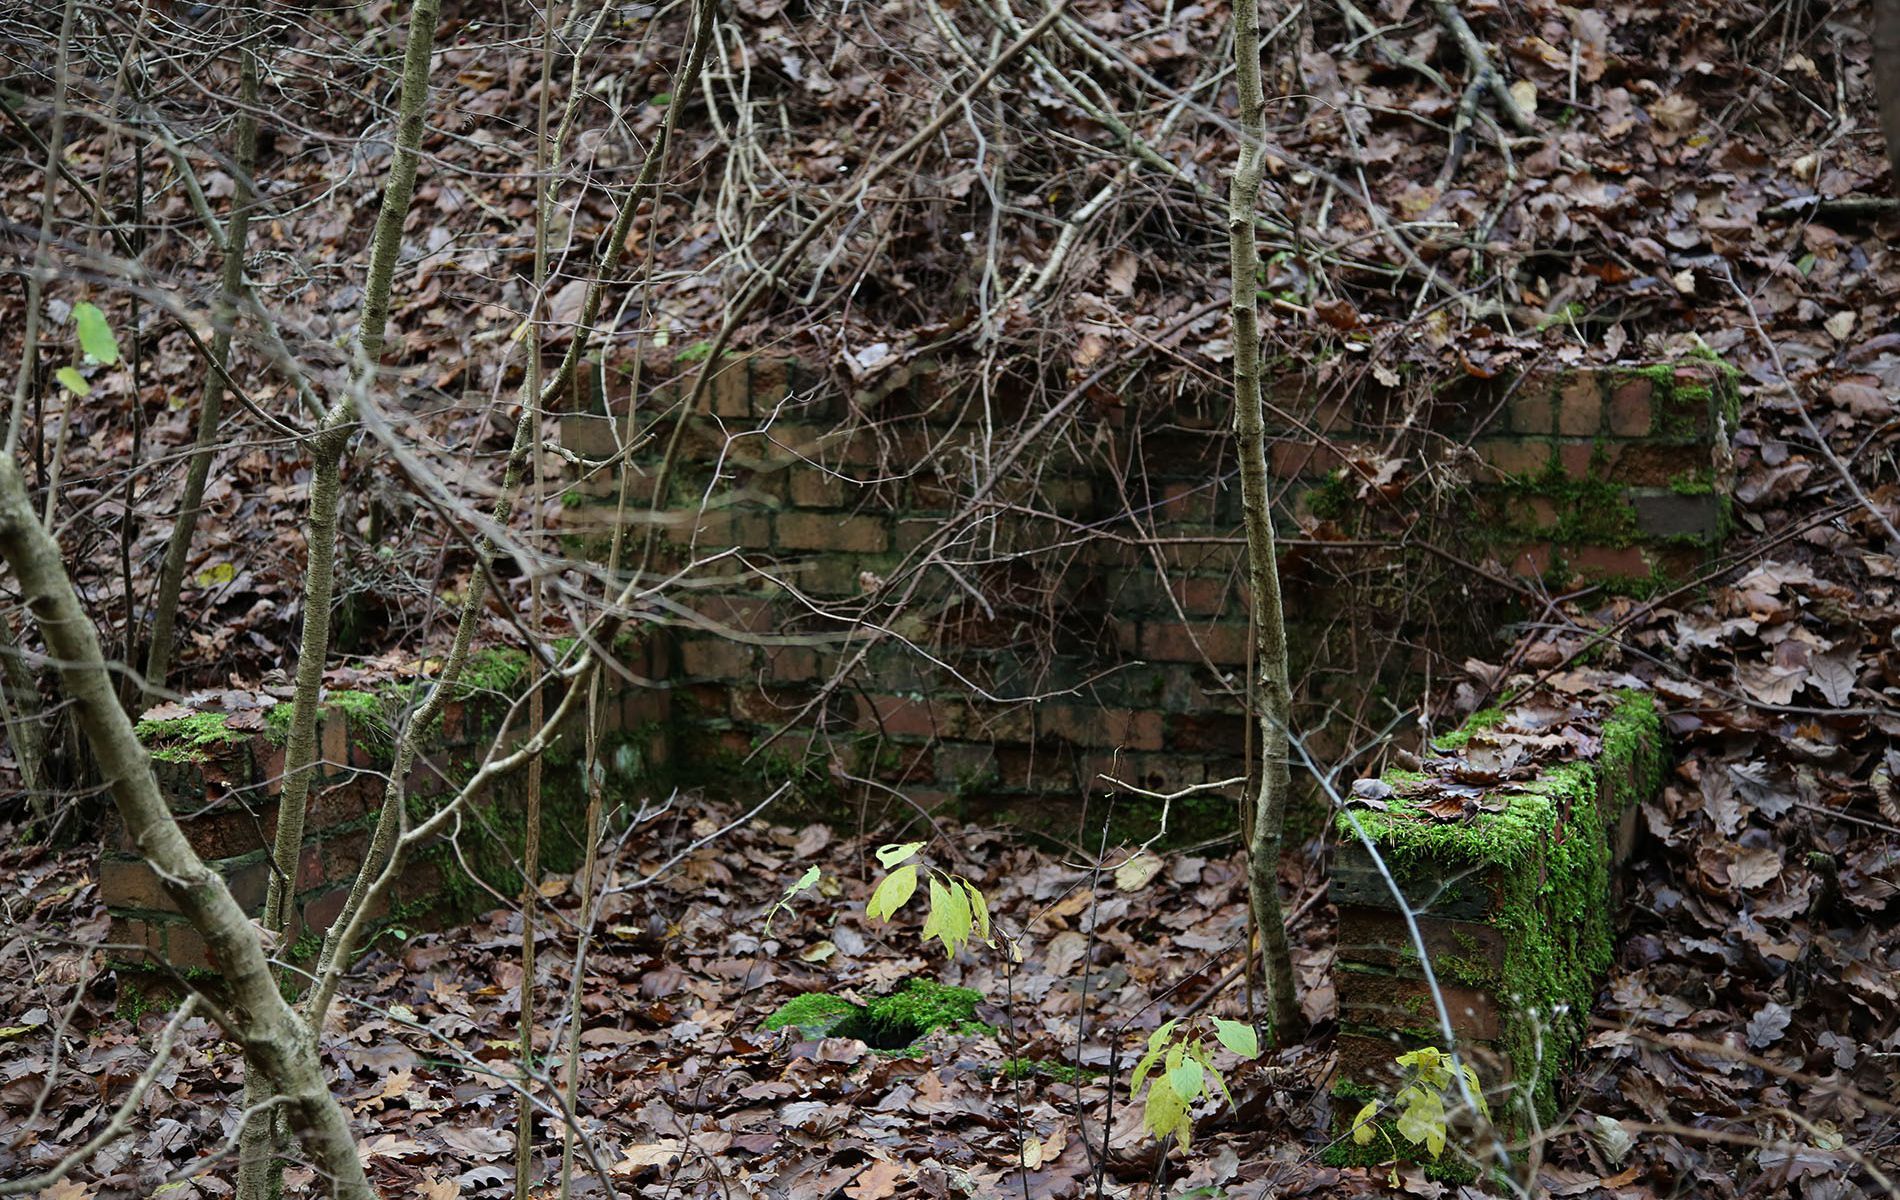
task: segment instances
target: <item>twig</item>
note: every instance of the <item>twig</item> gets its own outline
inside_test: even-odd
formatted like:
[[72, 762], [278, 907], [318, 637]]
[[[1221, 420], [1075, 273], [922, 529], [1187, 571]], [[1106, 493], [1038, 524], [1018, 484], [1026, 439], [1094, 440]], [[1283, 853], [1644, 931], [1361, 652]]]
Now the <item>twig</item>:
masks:
[[1471, 84], [1489, 91], [1499, 111], [1516, 131], [1527, 136], [1539, 136], [1540, 132], [1535, 122], [1518, 105], [1511, 93], [1509, 83], [1492, 61], [1482, 42], [1478, 38], [1453, 0], [1431, 0], [1442, 25], [1455, 36], [1472, 76]]

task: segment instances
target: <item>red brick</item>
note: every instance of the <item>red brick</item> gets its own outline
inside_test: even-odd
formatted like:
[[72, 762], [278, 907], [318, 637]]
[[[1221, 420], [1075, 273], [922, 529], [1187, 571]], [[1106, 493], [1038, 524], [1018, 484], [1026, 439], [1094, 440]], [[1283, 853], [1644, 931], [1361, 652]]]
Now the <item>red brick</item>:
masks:
[[741, 644], [714, 638], [700, 638], [683, 643], [681, 647], [682, 669], [686, 676], [694, 678], [713, 678], [733, 680], [750, 679], [754, 673], [754, 650]]
[[109, 909], [134, 909], [167, 912], [179, 912], [156, 873], [142, 860], [109, 859], [100, 862], [99, 881], [100, 898]]
[[777, 546], [789, 550], [832, 550], [863, 553], [882, 553], [889, 545], [888, 533], [881, 518], [863, 515], [838, 516], [813, 512], [787, 512], [779, 515], [777, 526]]
[[1610, 448], [1611, 460], [1608, 478], [1620, 483], [1639, 486], [1666, 487], [1674, 480], [1708, 470], [1711, 464], [1710, 446], [1700, 443], [1679, 444], [1653, 441], [1641, 441], [1614, 445]]
[[602, 460], [611, 457], [618, 449], [613, 421], [607, 416], [595, 413], [564, 413], [559, 420], [559, 441], [563, 448], [584, 458]]
[[749, 633], [762, 633], [771, 631], [776, 625], [773, 602], [763, 597], [735, 595], [708, 595], [691, 598], [690, 602], [692, 607], [707, 620], [731, 630]]
[[1501, 554], [1512, 574], [1524, 578], [1538, 578], [1550, 572], [1553, 556], [1553, 546], [1549, 543], [1539, 543], [1504, 550]]
[[1600, 382], [1595, 372], [1583, 371], [1575, 374], [1563, 389], [1558, 419], [1558, 433], [1569, 436], [1591, 437], [1601, 433], [1603, 425], [1603, 407]]
[[[1333, 974], [1341, 1022], [1364, 1027], [1387, 1028], [1436, 1025], [1437, 1019], [1432, 993], [1422, 976], [1397, 975], [1381, 972], [1340, 969]], [[1487, 991], [1459, 984], [1441, 976], [1437, 982], [1453, 1030], [1458, 1036], [1492, 1040], [1499, 1036], [1501, 1024], [1498, 1001]]]
[[227, 799], [202, 815], [180, 819], [180, 826], [197, 854], [208, 861], [237, 857], [263, 848], [266, 838], [274, 832], [275, 805], [261, 806], [256, 814], [238, 807]]
[[1547, 391], [1533, 390], [1536, 384], [1532, 383], [1511, 400], [1509, 416], [1509, 428], [1512, 433], [1546, 435], [1555, 432], [1555, 407], [1552, 396]]
[[1200, 662], [1204, 658], [1216, 665], [1242, 665], [1247, 661], [1250, 636], [1248, 625], [1239, 623], [1186, 626], [1167, 622], [1152, 622], [1141, 625], [1140, 653], [1145, 658], [1158, 661]]
[[1612, 434], [1625, 437], [1644, 437], [1650, 433], [1652, 421], [1651, 400], [1652, 387], [1650, 381], [1640, 377], [1627, 380], [1616, 387], [1610, 400], [1610, 425]]
[[796, 465], [789, 470], [789, 496], [794, 505], [807, 508], [839, 508], [845, 506], [847, 499], [847, 484], [844, 478], [813, 466]]
[[1651, 570], [1640, 548], [1634, 546], [1618, 547], [1584, 546], [1567, 551], [1571, 565], [1585, 575], [1597, 578], [1614, 577], [1645, 577]]
[[320, 755], [323, 768], [327, 772], [340, 772], [348, 767], [350, 760], [350, 740], [347, 716], [341, 709], [327, 708], [322, 719], [320, 733]]
[[625, 731], [637, 729], [647, 724], [664, 722], [670, 717], [670, 692], [661, 689], [635, 686], [628, 689], [620, 698], [621, 730]]
[[159, 960], [176, 970], [215, 970], [219, 964], [204, 940], [191, 925], [181, 922], [159, 925], [154, 930], [162, 937], [162, 948], [157, 952]]
[[819, 671], [819, 659], [816, 651], [808, 647], [785, 646], [768, 649], [767, 677], [778, 682], [799, 682], [817, 678]]
[[748, 358], [735, 357], [717, 366], [709, 384], [712, 411], [719, 416], [746, 416], [752, 413]]
[[1201, 484], [1176, 482], [1164, 484], [1162, 488], [1162, 498], [1156, 509], [1160, 520], [1170, 522], [1180, 522], [1210, 519], [1214, 493], [1211, 487]]
[[894, 737], [935, 737], [939, 734], [940, 720], [930, 701], [895, 695], [870, 694], [857, 696], [860, 723]]
[[1566, 442], [1559, 447], [1560, 462], [1564, 471], [1569, 477], [1580, 479], [1601, 473], [1598, 469], [1599, 446], [1592, 442]]
[[1176, 714], [1167, 718], [1167, 747], [1182, 752], [1237, 754], [1246, 743], [1250, 719], [1242, 714], [1205, 713], [1201, 714]]
[[1193, 576], [1171, 580], [1170, 587], [1183, 611], [1191, 616], [1210, 616], [1222, 614], [1231, 610], [1236, 613], [1246, 612], [1248, 591], [1238, 580], [1226, 577], [1204, 576]]
[[[349, 887], [345, 885], [332, 888], [306, 901], [301, 909], [305, 927], [309, 932], [320, 935], [326, 932], [342, 910], [348, 899]], [[371, 918], [379, 918], [387, 914], [387, 892], [383, 898], [373, 903], [366, 911]]]
[[750, 371], [749, 388], [753, 412], [760, 414], [768, 414], [792, 396], [791, 382], [793, 367], [791, 360], [766, 354], [757, 354], [750, 357]]
[[[1388, 969], [1416, 968], [1416, 945], [1404, 917], [1393, 911], [1348, 904], [1338, 907], [1338, 960]], [[1502, 970], [1506, 948], [1504, 934], [1486, 923], [1427, 916], [1416, 916], [1419, 935], [1440, 974], [1455, 968], [1484, 970], [1494, 975]]]
[[1153, 711], [1061, 705], [1040, 705], [1035, 710], [1038, 736], [1058, 738], [1079, 746], [1119, 747], [1131, 750], [1161, 750], [1163, 745], [1163, 722], [1161, 714]]
[[1473, 447], [1483, 460], [1499, 474], [1509, 476], [1523, 476], [1536, 475], [1545, 469], [1552, 454], [1552, 448], [1548, 443], [1523, 439], [1480, 439]]
[[1290, 440], [1273, 442], [1270, 449], [1270, 469], [1275, 479], [1319, 478], [1342, 466], [1345, 459], [1331, 446]]

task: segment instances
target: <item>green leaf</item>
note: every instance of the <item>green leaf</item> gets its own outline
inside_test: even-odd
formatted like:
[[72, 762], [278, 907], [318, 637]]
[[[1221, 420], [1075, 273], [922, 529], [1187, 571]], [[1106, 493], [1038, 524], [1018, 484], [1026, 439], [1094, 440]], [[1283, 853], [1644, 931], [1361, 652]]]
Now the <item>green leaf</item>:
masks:
[[887, 920], [909, 900], [916, 890], [918, 868], [913, 864], [904, 866], [885, 877], [874, 891], [866, 906], [866, 916], [871, 919]]
[[1253, 1026], [1244, 1022], [1215, 1018], [1214, 1022], [1216, 1037], [1222, 1046], [1239, 1057], [1250, 1060], [1259, 1057], [1258, 1035]]
[[1488, 1106], [1477, 1074], [1474, 1068], [1468, 1064], [1460, 1064], [1460, 1070], [1467, 1084], [1473, 1102], [1478, 1113], [1488, 1119], [1489, 1115]]
[[208, 588], [222, 586], [231, 582], [236, 576], [236, 567], [228, 562], [221, 562], [208, 567], [197, 574], [194, 579], [200, 588]]
[[1142, 1081], [1159, 1060], [1167, 1047], [1167, 1039], [1179, 1021], [1173, 1018], [1156, 1029], [1150, 1036], [1147, 1052], [1138, 1063], [1131, 1077], [1130, 1094], [1131, 1099], [1139, 1094]]
[[91, 303], [81, 302], [73, 307], [72, 316], [77, 328], [81, 348], [88, 358], [99, 363], [109, 365], [116, 364], [120, 356], [119, 346], [102, 311]]
[[930, 879], [930, 913], [922, 933], [923, 940], [928, 941], [934, 936], [941, 940], [948, 955], [954, 956], [962, 943], [968, 940], [972, 922], [972, 915], [968, 899], [961, 887], [953, 888], [934, 875]]
[[1379, 1110], [1379, 1102], [1375, 1100], [1365, 1104], [1354, 1118], [1351, 1129], [1351, 1134], [1355, 1143], [1362, 1146], [1371, 1143], [1377, 1129], [1373, 1122]]
[[1192, 1058], [1186, 1058], [1169, 1069], [1166, 1082], [1185, 1104], [1190, 1104], [1200, 1096], [1205, 1081], [1201, 1064]]
[[875, 851], [881, 865], [887, 869], [914, 856], [927, 843], [920, 841], [904, 844], [886, 844]]
[[1428, 1046], [1397, 1057], [1395, 1061], [1401, 1066], [1414, 1068], [1420, 1080], [1434, 1088], [1443, 1089], [1451, 1083], [1450, 1058], [1435, 1047]]
[[769, 936], [772, 923], [779, 911], [787, 906], [798, 893], [811, 887], [821, 879], [821, 869], [815, 865], [808, 868], [800, 877], [767, 912], [764, 924], [764, 932]]
[[1173, 1134], [1184, 1152], [1189, 1148], [1191, 1140], [1191, 1124], [1187, 1106], [1171, 1086], [1162, 1086], [1158, 1084], [1150, 1087], [1144, 1113], [1144, 1126], [1157, 1137], [1165, 1138]]
[[1201, 1066], [1230, 1106], [1237, 1109], [1237, 1105], [1221, 1074], [1213, 1065], [1210, 1054], [1203, 1041], [1197, 1038], [1190, 1048], [1190, 1054]]
[[990, 929], [990, 916], [986, 900], [981, 891], [965, 879], [963, 885], [967, 893], [974, 920], [977, 937], [987, 945], [993, 945]]
[[1403, 1106], [1396, 1123], [1400, 1133], [1415, 1144], [1425, 1145], [1433, 1158], [1439, 1157], [1444, 1147], [1447, 1129], [1446, 1116], [1442, 1101], [1436, 1092], [1414, 1085], [1401, 1092], [1397, 1101]]
[[88, 396], [91, 392], [90, 385], [77, 369], [70, 365], [61, 367], [55, 373], [56, 379], [67, 390], [77, 396]]

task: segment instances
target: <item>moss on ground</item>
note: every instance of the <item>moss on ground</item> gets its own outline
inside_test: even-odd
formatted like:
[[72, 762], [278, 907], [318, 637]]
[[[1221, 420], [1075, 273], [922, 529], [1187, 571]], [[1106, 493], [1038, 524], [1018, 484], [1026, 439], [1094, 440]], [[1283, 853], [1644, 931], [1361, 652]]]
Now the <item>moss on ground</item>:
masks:
[[962, 1034], [988, 1034], [994, 1029], [973, 1017], [982, 995], [973, 989], [944, 985], [922, 978], [910, 980], [904, 988], [861, 1005], [823, 993], [805, 994], [787, 1002], [764, 1021], [762, 1027], [774, 1031], [793, 1027], [809, 1037], [828, 1036], [856, 1038], [879, 1050], [905, 1050], [933, 1032], [946, 1029]]
[[1073, 1085], [1086, 1082], [1103, 1074], [1101, 1070], [1083, 1067], [1048, 1059], [1010, 1058], [1004, 1061], [998, 1073], [1002, 1078], [1012, 1081], [1024, 1080], [1039, 1076], [1060, 1083]]

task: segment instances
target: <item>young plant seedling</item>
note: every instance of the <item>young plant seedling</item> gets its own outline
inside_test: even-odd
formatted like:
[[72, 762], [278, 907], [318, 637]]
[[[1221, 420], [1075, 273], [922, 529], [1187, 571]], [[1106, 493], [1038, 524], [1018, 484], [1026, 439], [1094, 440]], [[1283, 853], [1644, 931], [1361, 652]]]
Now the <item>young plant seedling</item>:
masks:
[[[1139, 1097], [1144, 1080], [1149, 1084], [1144, 1113], [1144, 1126], [1158, 1139], [1173, 1136], [1184, 1153], [1190, 1149], [1192, 1136], [1191, 1108], [1198, 1099], [1218, 1094], [1234, 1107], [1233, 1097], [1216, 1067], [1204, 1038], [1192, 1032], [1192, 1026], [1182, 1027], [1179, 1018], [1164, 1023], [1150, 1035], [1147, 1052], [1134, 1069], [1130, 1084], [1130, 1101]], [[1243, 1022], [1213, 1018], [1214, 1036], [1221, 1046], [1245, 1061], [1259, 1056], [1258, 1037], [1253, 1027]]]
[[[1434, 1160], [1440, 1157], [1447, 1142], [1448, 1126], [1446, 1098], [1459, 1099], [1452, 1057], [1432, 1046], [1398, 1056], [1394, 1061], [1412, 1074], [1389, 1104], [1398, 1114], [1391, 1126], [1414, 1146], [1423, 1146]], [[1364, 1105], [1352, 1121], [1351, 1134], [1356, 1145], [1369, 1145], [1377, 1135], [1385, 1137], [1395, 1159], [1401, 1149], [1384, 1126], [1376, 1121], [1385, 1103], [1376, 1099]], [[1479, 1115], [1488, 1119], [1489, 1114], [1477, 1073], [1469, 1064], [1455, 1064]]]
[[908, 903], [918, 889], [920, 873], [924, 873], [928, 884], [929, 912], [920, 936], [927, 944], [933, 937], [941, 941], [948, 956], [954, 957], [959, 949], [973, 939], [992, 946], [988, 903], [979, 889], [967, 879], [912, 860], [926, 843], [886, 844], [876, 851], [880, 864], [889, 872], [880, 882], [866, 904], [866, 917], [886, 922]]

